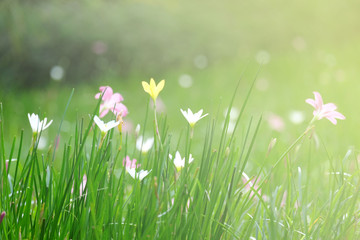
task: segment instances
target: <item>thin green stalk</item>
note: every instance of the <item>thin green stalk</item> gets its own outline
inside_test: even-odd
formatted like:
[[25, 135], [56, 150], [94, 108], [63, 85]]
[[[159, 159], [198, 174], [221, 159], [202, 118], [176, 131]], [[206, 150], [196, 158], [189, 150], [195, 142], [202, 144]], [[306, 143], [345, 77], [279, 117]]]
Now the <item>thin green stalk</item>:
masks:
[[154, 101], [154, 117], [156, 132], [156, 134], [158, 138], [160, 145], [161, 150], [163, 150], [163, 147], [160, 134], [158, 124], [156, 109], [156, 101]]

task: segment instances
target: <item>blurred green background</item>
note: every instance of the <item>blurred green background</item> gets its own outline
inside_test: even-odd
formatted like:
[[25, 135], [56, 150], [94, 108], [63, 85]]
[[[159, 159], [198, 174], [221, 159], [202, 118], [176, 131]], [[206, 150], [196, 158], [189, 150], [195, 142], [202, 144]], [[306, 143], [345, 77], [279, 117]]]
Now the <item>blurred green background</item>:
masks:
[[179, 110], [189, 108], [196, 111], [202, 108], [212, 115], [197, 126], [197, 141], [201, 141], [208, 122], [218, 114], [218, 126], [222, 124], [224, 111], [228, 106], [236, 84], [244, 71], [234, 106], [240, 108], [252, 81], [256, 78], [255, 87], [238, 130], [241, 139], [251, 116], [263, 118], [254, 158], [260, 164], [272, 137], [277, 137], [279, 153], [303, 131], [312, 117], [312, 107], [304, 102], [306, 98], [313, 98], [312, 91], [319, 91], [323, 96], [325, 102], [334, 102], [347, 119], [334, 126], [327, 120], [317, 122], [318, 137], [337, 158], [343, 156], [351, 145], [357, 150], [360, 143], [359, 135], [357, 131], [360, 120], [358, 107], [360, 86], [359, 82], [360, 24], [360, 2], [355, 0], [343, 1], [264, 1], [168, 1], [157, 0], [119, 1], [35, 1], [3, 0], [0, 4], [0, 99], [4, 106], [6, 147], [10, 145], [11, 139], [23, 129], [30, 145], [31, 132], [26, 113], [40, 113], [54, 120], [53, 127], [49, 128], [45, 136], [51, 144], [54, 139], [71, 90], [76, 89], [66, 116], [61, 141], [65, 142], [73, 130], [76, 119], [89, 119], [88, 114], [93, 112], [97, 102], [94, 98], [100, 85], [109, 85], [124, 96], [124, 103], [130, 112], [125, 121], [128, 128], [143, 122], [149, 96], [142, 90], [141, 81], [148, 81], [152, 76], [157, 81], [166, 78], [166, 86], [160, 96], [163, 103], [162, 112], [166, 113], [171, 132], [177, 137], [186, 127], [186, 123]]

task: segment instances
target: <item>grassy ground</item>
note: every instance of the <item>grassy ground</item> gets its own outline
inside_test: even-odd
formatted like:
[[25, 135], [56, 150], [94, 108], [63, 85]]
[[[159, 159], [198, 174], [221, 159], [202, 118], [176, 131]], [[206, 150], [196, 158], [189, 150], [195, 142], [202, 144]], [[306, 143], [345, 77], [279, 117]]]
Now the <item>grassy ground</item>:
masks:
[[[337, 126], [320, 127], [326, 120], [318, 121], [308, 129], [305, 124], [297, 129], [293, 128], [293, 135], [300, 131], [300, 136], [278, 133], [278, 142], [270, 152], [266, 146], [275, 134], [266, 129], [266, 119], [261, 130], [261, 115], [248, 109], [238, 119], [238, 133], [229, 136], [222, 124], [225, 118], [229, 121], [231, 115], [223, 116], [222, 106], [218, 112], [210, 110], [210, 115], [196, 124], [194, 138], [190, 134], [190, 130], [182, 116], [176, 110], [180, 120], [172, 122], [171, 116], [167, 125], [163, 117], [159, 118], [160, 141], [154, 132], [155, 146], [147, 153], [143, 154], [134, 148], [135, 135], [131, 133], [122, 137], [117, 131], [110, 131], [106, 136], [100, 135], [97, 126], [92, 127], [92, 115], [85, 113], [83, 121], [77, 120], [70, 131], [72, 136], [68, 141], [62, 133], [59, 146], [64, 146], [54, 152], [54, 147], [38, 150], [39, 139], [34, 134], [32, 142], [29, 128], [25, 129], [24, 138], [15, 139], [10, 149], [8, 141], [2, 141], [2, 166], [7, 157], [17, 156], [17, 160], [9, 165], [9, 182], [5, 173], [6, 169], [2, 167], [2, 193], [2, 208], [6, 214], [2, 225], [3, 237], [58, 238], [101, 238], [170, 239], [198, 238], [211, 239], [301, 239], [308, 238], [341, 239], [345, 238], [356, 239], [359, 235], [357, 228], [359, 181], [356, 150], [352, 149], [342, 158], [325, 138], [320, 137], [320, 145], [317, 141], [316, 135], [322, 136], [324, 128], [328, 133]], [[121, 159], [128, 155], [138, 160], [142, 169], [152, 171], [144, 180], [132, 179], [121, 164]], [[144, 122], [141, 130], [151, 137], [154, 126], [151, 108], [147, 110], [148, 97], [140, 90], [145, 99], [137, 108]], [[191, 152], [195, 159], [193, 164], [186, 163], [184, 168], [177, 172], [168, 153], [175, 157], [175, 150], [186, 156]], [[252, 109], [244, 104], [257, 93], [246, 95], [249, 90], [241, 89], [240, 99], [232, 102]], [[164, 102], [170, 83], [161, 94]], [[48, 131], [55, 131], [58, 125], [56, 120]], [[7, 127], [6, 121], [1, 121], [2, 130]], [[223, 106], [230, 106], [231, 100]], [[5, 137], [1, 131], [1, 140]]]

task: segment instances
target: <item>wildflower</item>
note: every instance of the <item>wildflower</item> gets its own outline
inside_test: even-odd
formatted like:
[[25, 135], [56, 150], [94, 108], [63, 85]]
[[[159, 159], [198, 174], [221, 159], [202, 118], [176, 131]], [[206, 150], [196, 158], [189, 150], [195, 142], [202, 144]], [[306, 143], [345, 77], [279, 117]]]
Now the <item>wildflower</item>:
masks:
[[138, 172], [137, 173], [135, 168], [126, 168], [126, 170], [130, 175], [133, 179], [139, 179], [140, 181], [146, 177], [151, 171], [151, 170], [149, 171], [145, 170], [141, 170]]
[[[175, 155], [174, 161], [173, 162], [178, 172], [179, 171], [185, 166], [185, 158], [181, 158], [181, 156], [179, 152], [177, 151]], [[190, 154], [189, 157], [189, 163], [188, 161], [189, 165], [194, 159], [192, 156], [192, 154]], [[169, 153], [169, 158], [172, 159], [172, 155], [170, 154]]]
[[101, 118], [105, 116], [109, 111], [111, 111], [116, 115], [120, 115], [124, 117], [128, 114], [128, 111], [125, 105], [120, 102], [124, 100], [120, 93], [113, 93], [113, 89], [109, 86], [101, 86], [99, 89], [101, 93], [97, 93], [95, 96], [96, 99], [99, 99], [102, 94], [102, 99], [103, 103], [101, 104], [100, 105], [100, 116]]
[[258, 183], [260, 181], [260, 177], [257, 177], [257, 179], [250, 179], [246, 173], [244, 171], [242, 174], [242, 180], [245, 185], [244, 188], [245, 193], [250, 193], [249, 196], [251, 198], [255, 195], [260, 195], [261, 197], [264, 201], [268, 201], [269, 199], [270, 198], [266, 195], [261, 193], [261, 189]]
[[158, 95], [162, 90], [163, 89], [165, 84], [165, 80], [161, 80], [157, 86], [153, 78], [150, 79], [150, 84], [144, 81], [142, 81], [142, 84], [144, 91], [148, 93], [152, 98], [155, 103]]
[[186, 119], [189, 123], [192, 128], [193, 128], [197, 121], [198, 121], [208, 115], [209, 114], [206, 114], [202, 116], [201, 117], [203, 110], [204, 109], [202, 109], [196, 113], [194, 114], [188, 107], [188, 111], [187, 112], [181, 109], [180, 109], [182, 113]]
[[323, 118], [326, 118], [336, 126], [337, 122], [336, 118], [343, 120], [345, 119], [345, 115], [344, 117], [340, 112], [334, 111], [337, 109], [336, 105], [332, 103], [324, 104], [321, 95], [317, 92], [313, 92], [315, 96], [315, 99], [306, 99], [306, 102], [314, 107], [315, 109], [313, 113], [315, 120], [319, 120]]
[[7, 212], [3, 211], [0, 216], [0, 224], [1, 224], [6, 214], [6, 213]]
[[135, 133], [136, 139], [139, 135], [140, 131], [140, 124], [137, 124], [135, 129]]
[[143, 140], [143, 136], [139, 136], [136, 142], [136, 148], [140, 151], [145, 154], [146, 153], [151, 149], [154, 143], [154, 138], [150, 138], [145, 140]]
[[[86, 187], [87, 183], [87, 177], [85, 173], [83, 176], [83, 178], [79, 188], [79, 193], [81, 197], [83, 194], [84, 193], [85, 199], [86, 201], [86, 197], [87, 193], [85, 193], [84, 192]], [[74, 193], [74, 183], [71, 190], [71, 193]], [[72, 200], [73, 199], [69, 200], [72, 201]]]
[[141, 166], [141, 164], [136, 164], [137, 160], [135, 159], [131, 160], [129, 156], [125, 156], [127, 157], [123, 159], [123, 166], [125, 166], [127, 168], [136, 168]]
[[85, 189], [87, 182], [87, 178], [86, 174], [84, 174], [82, 182], [80, 185], [80, 191], [79, 189], [80, 193], [80, 196], [84, 194], [83, 193]]
[[50, 126], [53, 121], [53, 120], [47, 123], [47, 118], [44, 118], [44, 120], [40, 121], [39, 116], [36, 114], [32, 113], [31, 116], [28, 112], [28, 117], [33, 133], [36, 134], [46, 129]]
[[100, 129], [102, 133], [102, 134], [106, 134], [109, 130], [119, 125], [120, 123], [120, 121], [115, 122], [114, 120], [111, 121], [107, 123], [105, 123], [101, 120], [100, 119], [99, 117], [95, 115], [94, 117], [94, 121]]

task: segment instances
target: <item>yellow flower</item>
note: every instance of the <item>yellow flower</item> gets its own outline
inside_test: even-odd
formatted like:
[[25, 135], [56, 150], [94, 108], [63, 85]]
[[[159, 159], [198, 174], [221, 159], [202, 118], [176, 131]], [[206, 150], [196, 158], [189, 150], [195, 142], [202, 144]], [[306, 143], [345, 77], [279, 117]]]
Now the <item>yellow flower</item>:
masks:
[[160, 92], [164, 88], [165, 82], [165, 80], [161, 80], [157, 86], [153, 78], [150, 79], [150, 84], [144, 81], [142, 81], [142, 85], [144, 89], [144, 91], [148, 93], [152, 98], [155, 103], [157, 97]]

